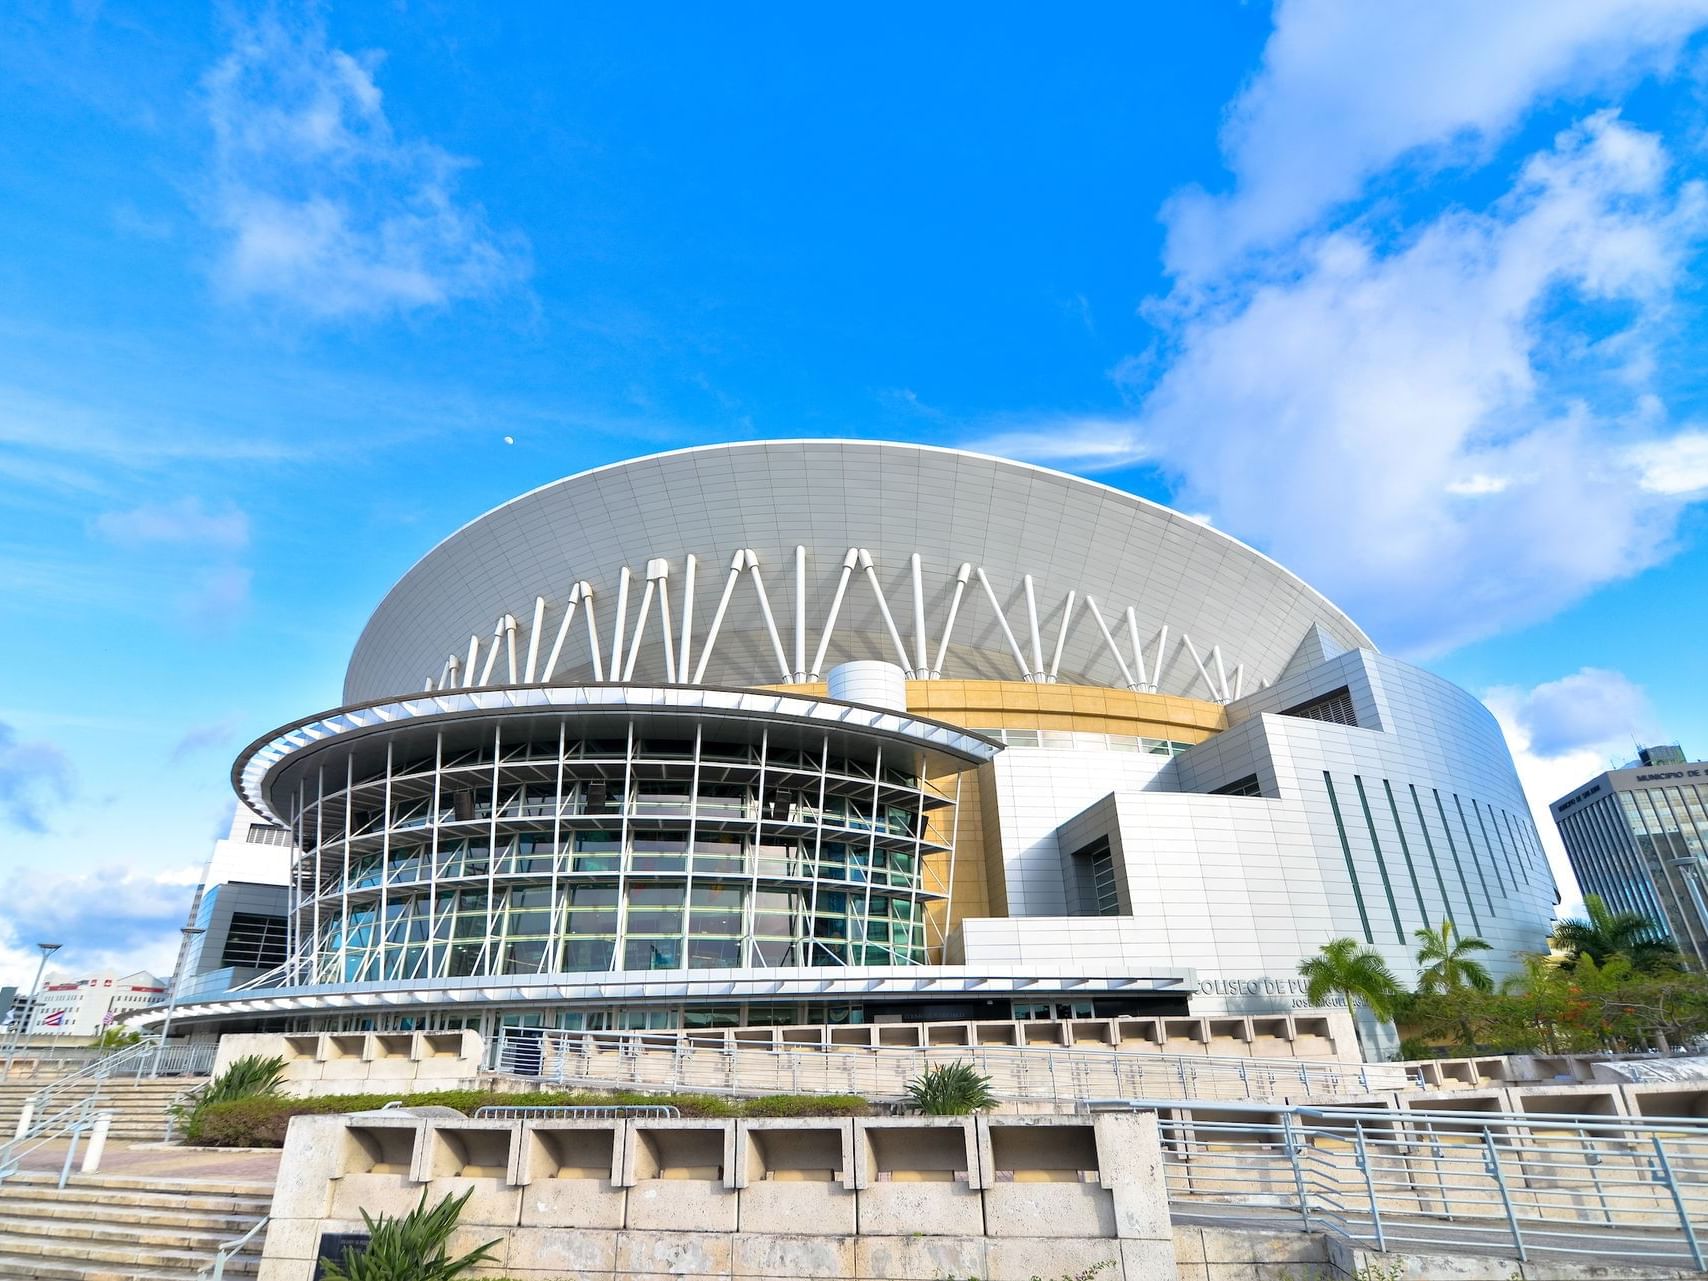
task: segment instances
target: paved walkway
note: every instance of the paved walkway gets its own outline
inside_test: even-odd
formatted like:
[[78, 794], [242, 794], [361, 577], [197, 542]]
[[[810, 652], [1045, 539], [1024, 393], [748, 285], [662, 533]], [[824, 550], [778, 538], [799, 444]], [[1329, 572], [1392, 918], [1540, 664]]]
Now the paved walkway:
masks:
[[[279, 1149], [210, 1149], [121, 1142], [108, 1144], [98, 1174], [102, 1176], [169, 1179], [173, 1181], [202, 1180], [226, 1183], [262, 1183], [270, 1186], [276, 1182], [281, 1154]], [[60, 1139], [37, 1148], [22, 1159], [23, 1170], [56, 1172], [62, 1167], [68, 1143]], [[83, 1150], [80, 1146], [75, 1165], [81, 1165]]]

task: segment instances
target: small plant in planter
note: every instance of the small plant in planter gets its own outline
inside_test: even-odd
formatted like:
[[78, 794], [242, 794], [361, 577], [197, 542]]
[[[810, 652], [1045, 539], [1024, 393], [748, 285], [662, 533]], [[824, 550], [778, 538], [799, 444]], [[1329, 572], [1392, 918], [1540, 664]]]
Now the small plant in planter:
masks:
[[996, 1100], [990, 1088], [991, 1080], [988, 1076], [978, 1073], [970, 1063], [956, 1062], [927, 1068], [906, 1086], [909, 1103], [924, 1115], [953, 1116], [968, 1115], [994, 1107]]
[[369, 1245], [338, 1262], [322, 1258], [325, 1281], [454, 1281], [475, 1266], [490, 1259], [499, 1239], [495, 1239], [456, 1259], [447, 1258], [448, 1241], [474, 1188], [470, 1188], [460, 1196], [447, 1195], [429, 1210], [424, 1190], [417, 1208], [398, 1218], [382, 1215], [376, 1219], [361, 1211], [370, 1236]]

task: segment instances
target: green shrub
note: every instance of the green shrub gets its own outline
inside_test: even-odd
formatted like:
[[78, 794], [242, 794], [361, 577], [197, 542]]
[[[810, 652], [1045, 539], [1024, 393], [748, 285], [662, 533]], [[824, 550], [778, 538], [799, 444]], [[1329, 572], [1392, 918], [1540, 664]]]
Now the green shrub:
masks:
[[977, 1072], [970, 1063], [957, 1062], [927, 1068], [906, 1086], [909, 1100], [916, 1109], [926, 1115], [967, 1115], [993, 1107], [996, 1101], [990, 1089], [990, 1078]]
[[204, 1126], [209, 1109], [247, 1101], [277, 1098], [286, 1065], [283, 1057], [246, 1056], [236, 1060], [218, 1077], [191, 1096], [188, 1104], [173, 1104], [172, 1111], [173, 1119], [182, 1125], [187, 1142], [200, 1142], [198, 1136]]
[[482, 1106], [568, 1106], [671, 1105], [685, 1116], [698, 1118], [830, 1116], [866, 1115], [872, 1110], [866, 1100], [857, 1096], [782, 1095], [743, 1099], [707, 1095], [675, 1094], [565, 1092], [499, 1093], [483, 1090], [456, 1090], [424, 1093], [372, 1093], [298, 1098], [275, 1095], [241, 1098], [196, 1107], [188, 1116], [184, 1130], [185, 1143], [210, 1147], [281, 1147], [291, 1118], [300, 1115], [327, 1115], [374, 1110], [396, 1100], [407, 1106], [441, 1106], [471, 1115]]
[[361, 1211], [371, 1239], [365, 1247], [347, 1256], [342, 1263], [321, 1259], [326, 1281], [453, 1281], [472, 1267], [489, 1259], [500, 1239], [495, 1239], [455, 1260], [447, 1257], [447, 1246], [463, 1208], [475, 1189], [469, 1188], [459, 1198], [448, 1194], [434, 1208], [427, 1209], [425, 1189], [416, 1209], [399, 1218], [382, 1215], [378, 1220]]

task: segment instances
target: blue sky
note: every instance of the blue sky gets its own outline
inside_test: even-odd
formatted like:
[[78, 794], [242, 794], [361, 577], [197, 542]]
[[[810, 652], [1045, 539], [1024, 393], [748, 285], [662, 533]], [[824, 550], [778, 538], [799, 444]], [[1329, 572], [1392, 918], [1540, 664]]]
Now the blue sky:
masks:
[[9, 651], [0, 687], [0, 982], [24, 976], [32, 940], [62, 935], [66, 968], [166, 961], [200, 863], [229, 811], [229, 760], [262, 730], [337, 701], [343, 662], [367, 612], [412, 561], [452, 528], [520, 491], [592, 465], [678, 445], [761, 436], [872, 436], [981, 447], [1083, 472], [1208, 518], [1293, 567], [1356, 616], [1380, 643], [1478, 691], [1501, 716], [1538, 806], [1646, 739], [1708, 752], [1708, 442], [1701, 377], [1708, 3], [1442, 3], [1406, 13], [1323, 3], [1090, 6], [1047, 16], [1032, 6], [337, 6], [268, 8], [26, 3], [0, 22], [0, 604]]

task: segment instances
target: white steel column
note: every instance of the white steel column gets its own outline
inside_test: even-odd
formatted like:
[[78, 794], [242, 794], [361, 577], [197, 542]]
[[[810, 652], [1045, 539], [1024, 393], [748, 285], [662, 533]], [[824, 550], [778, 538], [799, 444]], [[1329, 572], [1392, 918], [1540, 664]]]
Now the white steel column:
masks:
[[872, 557], [867, 549], [859, 549], [858, 562], [874, 592], [880, 613], [899, 659], [899, 664], [908, 675], [912, 675], [912, 662], [902, 642], [875, 571]]
[[1193, 661], [1201, 678], [1214, 699], [1217, 695], [1217, 689], [1189, 636], [1183, 633], [1181, 639], [1183, 644]]
[[564, 860], [562, 824], [564, 801], [563, 785], [566, 744], [566, 724], [560, 719], [556, 757], [553, 802], [551, 883], [550, 887], [551, 905], [548, 944], [541, 962], [541, 972], [555, 972], [563, 969], [562, 954], [568, 942], [567, 913], [560, 899], [560, 869]]
[[1169, 628], [1165, 623], [1160, 629], [1157, 636], [1150, 685], [1152, 692], [1159, 692], [1163, 677]]
[[626, 564], [619, 570], [619, 584], [610, 665], [613, 680], [623, 680], [623, 645], [627, 620], [626, 616], [631, 572]]
[[662, 559], [655, 559], [648, 562], [649, 583], [656, 576], [658, 583], [661, 629], [665, 654], [666, 682], [674, 685], [678, 680], [672, 623], [670, 611], [669, 576], [668, 562]]
[[497, 821], [499, 806], [500, 761], [502, 752], [501, 725], [495, 722], [493, 737], [494, 756], [491, 780], [491, 794], [489, 806], [489, 838], [487, 882], [487, 925], [482, 947], [482, 956], [485, 961], [484, 974], [491, 975], [497, 972], [494, 962], [494, 947], [496, 931], [496, 905]]
[[388, 737], [386, 745], [385, 777], [382, 789], [380, 872], [380, 890], [376, 937], [377, 973], [375, 977], [382, 981], [390, 977], [386, 965], [389, 928], [390, 843], [392, 804], [392, 787], [394, 739]]
[[969, 562], [962, 562], [957, 571], [954, 589], [936, 656], [935, 661], [927, 675], [928, 679], [941, 679], [946, 653], [962, 600], [966, 585], [971, 575], [972, 567]]
[[910, 557], [916, 656], [912, 668], [915, 678], [928, 679], [930, 674], [928, 661], [921, 556], [915, 551]]
[[1057, 680], [1066, 637], [1076, 604], [1076, 591], [1070, 590], [1067, 596], [1047, 678], [1052, 683]]
[[746, 552], [743, 548], [734, 554], [724, 585], [702, 648], [698, 665], [694, 673], [692, 683], [701, 684], [734, 588], [746, 563]]
[[631, 680], [641, 645], [644, 639], [644, 631], [658, 583], [658, 578], [651, 573], [652, 566], [663, 562], [654, 561], [649, 563], [649, 570], [634, 628], [633, 637], [622, 670], [622, 680], [627, 681]]
[[1089, 594], [1084, 598], [1088, 609], [1120, 671], [1125, 689], [1135, 690], [1139, 687], [1117, 645], [1106, 622], [1101, 613], [1094, 598]]
[[677, 662], [677, 679], [682, 683], [689, 683], [691, 643], [697, 557], [688, 553], [685, 564], [683, 604], [680, 639]]
[[577, 582], [571, 589], [560, 624], [540, 678], [542, 683], [551, 681], [578, 606], [586, 594], [591, 594], [583, 591], [588, 585], [583, 582]]
[[1009, 646], [1020, 671], [1021, 679], [1028, 679], [1028, 668], [1020, 647], [1005, 617], [1001, 606], [982, 566], [976, 569], [977, 576], [985, 592], [997, 621]]
[[505, 616], [501, 615], [495, 624], [491, 642], [478, 684], [483, 687], [489, 684], [500, 650], [501, 640], [505, 631]]
[[762, 615], [780, 672], [783, 684], [790, 681], [790, 667], [769, 602], [760, 570], [757, 554], [750, 548], [744, 553], [756, 592]]
[[808, 673], [808, 678], [815, 681], [820, 679], [827, 651], [851, 574], [857, 563], [859, 554], [858, 549], [851, 547], [844, 557], [840, 574], [812, 665]]
[[803, 682], [806, 678], [805, 654], [806, 642], [806, 552], [804, 545], [797, 545], [795, 549], [794, 647], [793, 681], [797, 683]]
[[590, 584], [583, 580], [582, 585], [582, 601], [590, 654], [596, 682], [605, 680], [603, 662], [597, 629], [594, 605], [594, 593]]
[[[443, 798], [443, 729], [435, 731], [434, 769], [429, 858], [429, 901], [427, 935], [424, 948], [425, 970], [430, 977], [442, 977], [441, 968], [436, 962], [439, 922], [437, 891], [440, 869], [439, 865]], [[448, 953], [448, 932], [446, 952]]]
[[1044, 672], [1039, 623], [1034, 583], [1031, 574], [1024, 574], [1023, 585], [1029, 628], [1032, 662], [1027, 678], [1029, 680], [1041, 678]]
[[529, 641], [525, 666], [524, 683], [531, 684], [535, 681], [541, 634], [544, 624], [546, 604], [544, 596], [537, 596], [535, 602], [529, 634]]

